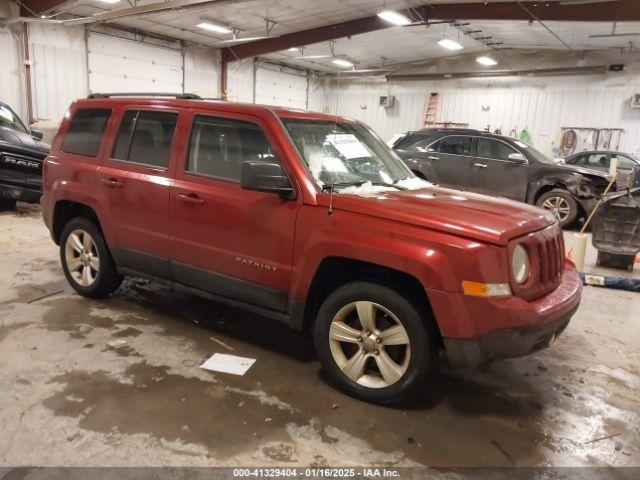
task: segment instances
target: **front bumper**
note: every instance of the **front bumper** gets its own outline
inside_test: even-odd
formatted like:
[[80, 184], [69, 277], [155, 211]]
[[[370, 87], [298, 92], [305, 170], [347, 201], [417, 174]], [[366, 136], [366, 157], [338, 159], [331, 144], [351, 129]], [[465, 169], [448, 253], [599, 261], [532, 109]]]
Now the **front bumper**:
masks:
[[578, 308], [581, 298], [582, 282], [571, 263], [567, 262], [561, 284], [552, 292], [541, 298], [528, 302], [517, 297], [493, 298], [473, 297], [460, 293], [427, 291], [443, 338], [446, 353], [451, 363], [476, 366], [498, 358], [508, 358], [526, 355], [549, 346], [565, 328]]
[[9, 198], [30, 203], [38, 203], [42, 193], [41, 187], [31, 187], [17, 186], [0, 182], [0, 198]]

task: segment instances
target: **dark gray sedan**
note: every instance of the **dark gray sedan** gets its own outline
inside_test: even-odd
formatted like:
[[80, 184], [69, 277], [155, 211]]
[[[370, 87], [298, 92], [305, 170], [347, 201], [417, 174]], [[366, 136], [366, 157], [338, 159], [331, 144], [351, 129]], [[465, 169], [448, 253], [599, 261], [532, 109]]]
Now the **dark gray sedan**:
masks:
[[565, 159], [565, 164], [568, 165], [578, 166], [602, 172], [610, 172], [611, 158], [617, 158], [617, 167], [618, 173], [617, 180], [618, 184], [623, 186], [627, 184], [629, 176], [634, 168], [640, 167], [640, 159], [626, 153], [614, 151], [587, 151], [574, 154]]
[[476, 130], [460, 129], [425, 129], [409, 132], [394, 142], [393, 148], [417, 176], [444, 186], [522, 201], [552, 211], [562, 227], [572, 224], [578, 218], [589, 214], [611, 179], [607, 173], [572, 165], [557, 165], [552, 159], [520, 140]]

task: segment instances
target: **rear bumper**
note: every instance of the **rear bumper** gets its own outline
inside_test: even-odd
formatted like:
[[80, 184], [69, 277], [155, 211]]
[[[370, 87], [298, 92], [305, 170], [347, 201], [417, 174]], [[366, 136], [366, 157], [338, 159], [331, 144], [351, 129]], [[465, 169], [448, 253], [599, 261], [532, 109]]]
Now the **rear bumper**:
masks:
[[581, 298], [582, 282], [571, 263], [567, 263], [561, 284], [552, 292], [541, 298], [528, 302], [516, 297], [498, 298], [473, 297], [459, 293], [429, 291], [428, 293], [443, 339], [446, 353], [451, 363], [476, 366], [494, 359], [522, 356], [547, 347], [563, 331], [578, 308]]

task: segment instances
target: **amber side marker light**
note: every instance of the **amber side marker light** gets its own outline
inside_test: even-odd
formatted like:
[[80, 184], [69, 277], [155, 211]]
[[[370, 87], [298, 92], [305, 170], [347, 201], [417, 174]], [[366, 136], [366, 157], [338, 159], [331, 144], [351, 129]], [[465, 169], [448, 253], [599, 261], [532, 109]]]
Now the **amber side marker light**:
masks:
[[511, 296], [511, 290], [509, 284], [503, 283], [491, 284], [469, 281], [463, 281], [462, 284], [463, 292], [468, 295], [484, 297], [490, 297]]

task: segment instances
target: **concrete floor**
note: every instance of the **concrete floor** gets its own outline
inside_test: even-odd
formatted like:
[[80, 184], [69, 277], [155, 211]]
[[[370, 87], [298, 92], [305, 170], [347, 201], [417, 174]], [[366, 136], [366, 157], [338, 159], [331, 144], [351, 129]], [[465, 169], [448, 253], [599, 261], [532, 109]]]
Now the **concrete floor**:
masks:
[[[443, 371], [442, 379], [401, 410], [360, 403], [332, 389], [322, 380], [310, 340], [277, 323], [143, 281], [130, 279], [107, 301], [89, 301], [70, 292], [59, 265], [58, 253], [34, 206], [20, 205], [18, 212], [0, 212], [0, 359], [0, 465], [85, 466], [166, 465], [180, 466], [229, 465], [319, 465], [542, 466], [640, 466], [640, 294], [585, 286], [582, 306], [563, 336], [550, 349], [526, 358], [498, 362], [478, 370]], [[216, 374], [199, 369], [197, 365], [217, 351], [258, 359], [244, 377]], [[127, 341], [120, 349], [108, 346], [114, 339]]]

